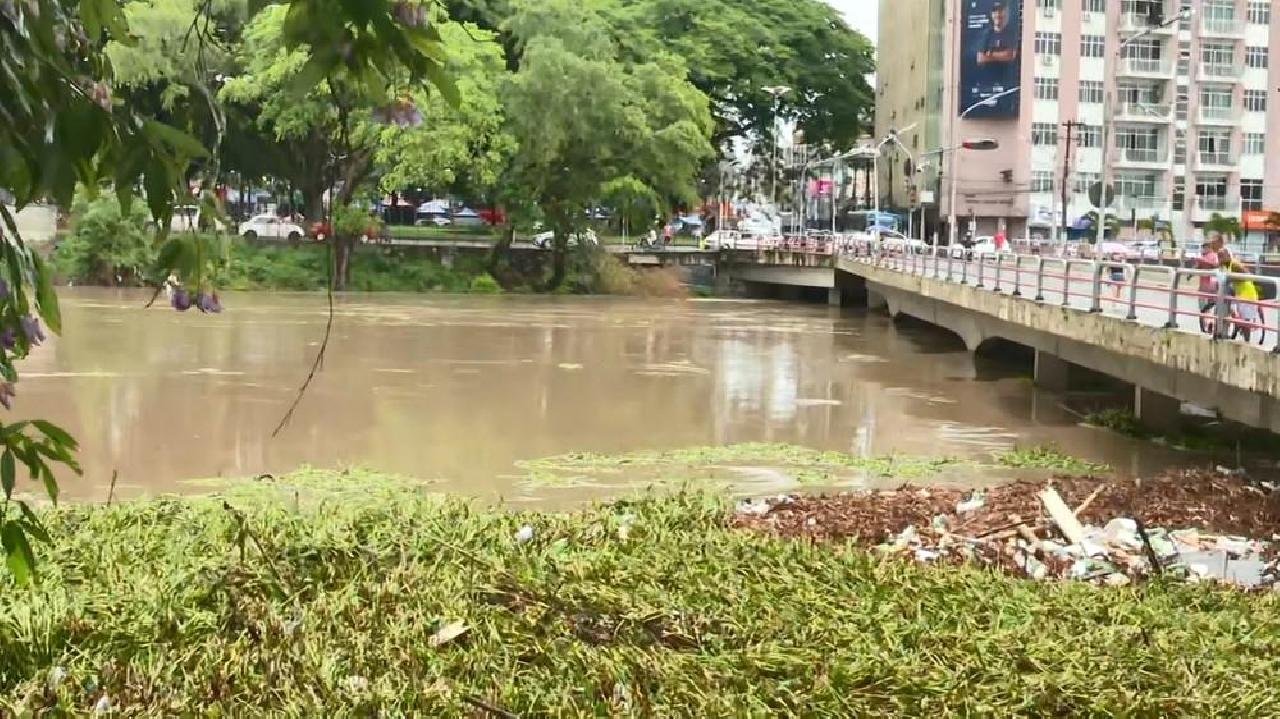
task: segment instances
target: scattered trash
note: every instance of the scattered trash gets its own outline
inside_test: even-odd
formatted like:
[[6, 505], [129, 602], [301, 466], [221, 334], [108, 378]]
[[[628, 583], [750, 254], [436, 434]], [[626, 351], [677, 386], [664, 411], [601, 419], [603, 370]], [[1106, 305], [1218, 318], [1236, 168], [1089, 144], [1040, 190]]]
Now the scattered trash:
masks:
[[533, 540], [535, 533], [533, 527], [528, 525], [524, 525], [516, 532], [515, 537], [516, 541], [521, 544], [527, 543]]
[[95, 714], [108, 714], [114, 709], [108, 696], [104, 694], [96, 702], [93, 710]]
[[1176, 471], [1135, 483], [1079, 478], [1058, 478], [1049, 485], [1020, 483], [973, 492], [936, 488], [930, 490], [908, 489], [822, 497], [790, 497], [743, 502], [734, 521], [737, 526], [787, 537], [855, 541], [869, 548], [931, 564], [978, 563], [1037, 580], [1070, 579], [1117, 587], [1158, 574], [1191, 582], [1211, 581], [1252, 589], [1280, 587], [1280, 495], [1262, 488], [1240, 472], [1208, 471]]
[[56, 691], [57, 689], [67, 677], [67, 673], [64, 667], [57, 665], [50, 669], [47, 681], [47, 685], [50, 691]]
[[960, 514], [964, 514], [977, 511], [985, 506], [986, 502], [984, 492], [976, 491], [967, 499], [961, 502], [956, 505], [956, 512]]
[[428, 640], [429, 647], [438, 648], [464, 635], [468, 630], [466, 624], [460, 621], [454, 621], [441, 626]]

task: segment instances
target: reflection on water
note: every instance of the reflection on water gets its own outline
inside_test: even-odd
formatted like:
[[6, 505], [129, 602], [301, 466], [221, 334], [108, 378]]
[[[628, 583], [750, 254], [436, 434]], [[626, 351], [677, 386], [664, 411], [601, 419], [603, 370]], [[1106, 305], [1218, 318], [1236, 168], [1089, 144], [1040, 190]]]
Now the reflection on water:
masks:
[[795, 304], [751, 302], [659, 302], [592, 298], [364, 296], [343, 299], [325, 366], [290, 426], [274, 441], [268, 436], [289, 403], [321, 340], [326, 311], [322, 298], [305, 295], [236, 295], [227, 298], [228, 312], [218, 317], [143, 308], [145, 295], [79, 289], [63, 294], [65, 335], [40, 349], [23, 366], [19, 411], [61, 422], [81, 440], [85, 478], [66, 480], [68, 496], [101, 498], [115, 468], [121, 493], [179, 491], [185, 478], [279, 473], [303, 464], [330, 466], [353, 464], [440, 481], [444, 489], [487, 497], [527, 498], [531, 490], [514, 481], [514, 461], [577, 451], [609, 452], [755, 441], [788, 442], [868, 456], [890, 453], [973, 456], [1021, 443], [1054, 442], [1065, 451], [1141, 474], [1179, 459], [1175, 453], [1085, 428], [1050, 395], [1038, 393], [1014, 368], [979, 365], [952, 340], [927, 327], [895, 327], [884, 316]]

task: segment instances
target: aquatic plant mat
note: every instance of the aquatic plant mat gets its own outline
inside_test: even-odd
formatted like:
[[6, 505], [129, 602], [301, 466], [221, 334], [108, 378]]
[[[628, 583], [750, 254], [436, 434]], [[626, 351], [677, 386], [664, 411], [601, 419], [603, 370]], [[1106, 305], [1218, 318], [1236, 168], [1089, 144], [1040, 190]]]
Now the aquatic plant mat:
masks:
[[75, 716], [99, 710], [120, 716], [420, 716], [443, 717], [644, 716], [661, 717], [882, 716], [1132, 716], [1256, 717], [1280, 715], [1280, 612], [1275, 595], [1158, 581], [1111, 589], [1075, 582], [1032, 582], [974, 568], [925, 566], [880, 557], [848, 541], [803, 541], [731, 527], [734, 502], [704, 494], [679, 494], [621, 502], [566, 515], [516, 514], [432, 496], [421, 487], [378, 477], [310, 472], [224, 489], [221, 497], [155, 500], [108, 507], [68, 507], [46, 513], [52, 542], [44, 546], [41, 582], [18, 588], [0, 573], [0, 715]]

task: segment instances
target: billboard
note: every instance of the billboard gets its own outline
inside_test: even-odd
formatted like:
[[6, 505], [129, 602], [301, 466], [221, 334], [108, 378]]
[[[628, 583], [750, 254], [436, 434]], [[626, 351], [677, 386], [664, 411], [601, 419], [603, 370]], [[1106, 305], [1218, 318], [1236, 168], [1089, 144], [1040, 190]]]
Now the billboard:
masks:
[[[1022, 0], [961, 0], [961, 47], [959, 112], [963, 114], [968, 109], [986, 99], [1020, 85], [1021, 77], [1022, 55]], [[1014, 93], [1001, 98], [990, 105], [979, 105], [968, 112], [968, 117], [981, 118], [1016, 118], [1019, 113], [1021, 93]]]

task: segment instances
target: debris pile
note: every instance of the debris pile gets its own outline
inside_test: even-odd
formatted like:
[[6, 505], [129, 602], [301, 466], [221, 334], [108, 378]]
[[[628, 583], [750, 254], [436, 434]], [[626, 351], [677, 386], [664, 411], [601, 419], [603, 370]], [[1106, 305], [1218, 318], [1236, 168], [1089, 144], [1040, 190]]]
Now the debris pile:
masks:
[[1062, 477], [1048, 485], [1021, 483], [971, 492], [910, 487], [889, 491], [822, 497], [785, 496], [742, 503], [733, 521], [736, 526], [786, 537], [853, 541], [867, 548], [928, 563], [974, 563], [1037, 579], [1073, 579], [1117, 586], [1157, 574], [1193, 581], [1217, 581], [1248, 588], [1276, 586], [1280, 544], [1280, 495], [1274, 485], [1253, 482], [1243, 474], [1218, 470], [1177, 470], [1152, 479], [1128, 482]]

